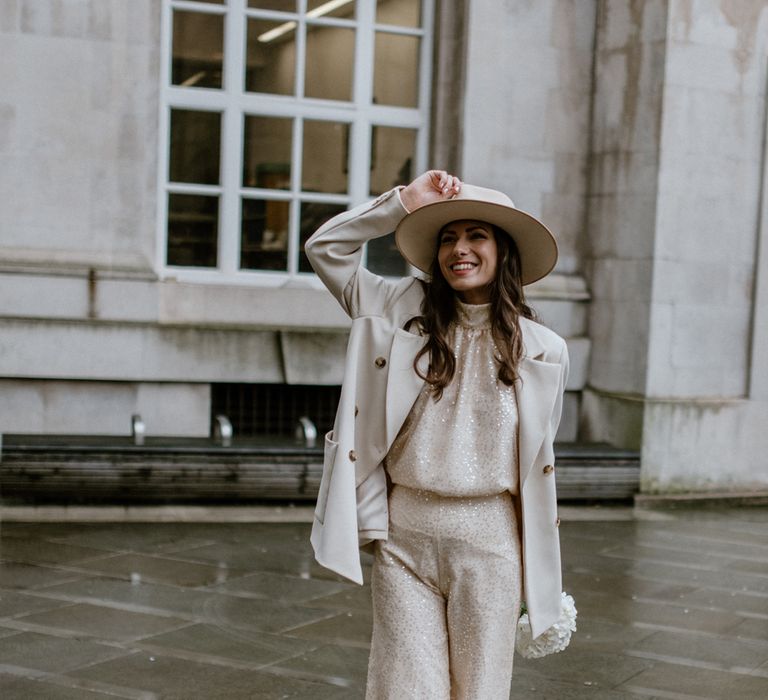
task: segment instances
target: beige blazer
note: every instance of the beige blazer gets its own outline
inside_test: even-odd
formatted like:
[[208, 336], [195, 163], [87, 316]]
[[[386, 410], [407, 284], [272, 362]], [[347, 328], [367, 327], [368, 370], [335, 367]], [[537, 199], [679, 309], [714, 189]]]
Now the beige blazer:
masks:
[[[333, 430], [325, 436], [324, 466], [311, 538], [318, 563], [362, 585], [359, 548], [388, 537], [387, 483], [382, 462], [424, 384], [413, 368], [413, 360], [426, 338], [403, 329], [408, 320], [420, 314], [423, 288], [416, 278], [384, 279], [360, 266], [365, 241], [392, 233], [406, 213], [396, 189], [328, 221], [306, 242], [306, 252], [317, 274], [352, 319], [341, 395]], [[561, 571], [554, 466], [553, 440], [560, 420], [563, 392], [569, 369], [566, 343], [548, 328], [521, 318], [525, 354], [520, 363], [518, 387], [520, 483], [519, 509], [523, 555], [523, 592], [534, 637], [555, 623], [560, 613]]]

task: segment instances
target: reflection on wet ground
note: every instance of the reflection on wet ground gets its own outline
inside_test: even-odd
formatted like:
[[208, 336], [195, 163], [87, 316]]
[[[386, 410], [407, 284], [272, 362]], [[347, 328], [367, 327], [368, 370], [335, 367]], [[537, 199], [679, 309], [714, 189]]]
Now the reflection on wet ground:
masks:
[[[0, 579], [0, 695], [3, 699], [176, 698], [308, 698], [362, 698], [371, 621], [369, 590], [341, 580], [314, 563], [308, 541], [309, 525], [304, 523], [5, 523], [2, 527]], [[539, 660], [516, 659], [511, 698], [591, 698], [752, 699], [768, 697], [768, 508], [701, 509], [655, 512], [583, 507], [563, 509], [561, 529], [565, 589], [574, 595], [579, 612], [578, 630], [568, 651]]]

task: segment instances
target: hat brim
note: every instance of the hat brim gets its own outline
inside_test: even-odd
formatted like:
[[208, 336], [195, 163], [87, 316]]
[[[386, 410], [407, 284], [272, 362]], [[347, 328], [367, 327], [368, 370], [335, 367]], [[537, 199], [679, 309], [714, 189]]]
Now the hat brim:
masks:
[[421, 207], [406, 215], [397, 226], [395, 233], [396, 244], [401, 254], [410, 264], [424, 272], [430, 273], [437, 248], [437, 237], [443, 227], [452, 221], [472, 219], [489, 223], [500, 228], [515, 241], [521, 261], [522, 285], [528, 285], [544, 277], [551, 272], [557, 262], [558, 252], [554, 236], [545, 225], [531, 215], [515, 208], [482, 200], [452, 199], [432, 203]]

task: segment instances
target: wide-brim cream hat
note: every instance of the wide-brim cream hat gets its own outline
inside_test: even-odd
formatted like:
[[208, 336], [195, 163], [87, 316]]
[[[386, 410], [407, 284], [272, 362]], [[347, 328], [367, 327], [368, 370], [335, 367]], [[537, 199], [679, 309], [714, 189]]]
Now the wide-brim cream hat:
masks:
[[526, 285], [545, 277], [555, 266], [559, 254], [555, 238], [546, 226], [534, 217], [516, 208], [508, 196], [498, 191], [477, 186], [463, 184], [459, 193], [453, 198], [425, 205], [406, 215], [398, 225], [395, 234], [396, 244], [403, 257], [412, 265], [424, 272], [430, 273], [437, 248], [437, 237], [442, 228], [450, 222], [460, 220], [477, 220], [493, 224], [505, 232], [514, 240], [520, 256], [522, 272], [522, 284]]

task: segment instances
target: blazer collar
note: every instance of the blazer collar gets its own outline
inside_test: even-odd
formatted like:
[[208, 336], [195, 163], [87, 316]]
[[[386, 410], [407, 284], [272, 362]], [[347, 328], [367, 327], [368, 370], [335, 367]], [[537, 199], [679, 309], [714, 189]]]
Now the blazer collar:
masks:
[[540, 358], [546, 350], [546, 347], [542, 341], [538, 329], [538, 323], [522, 317], [518, 319], [523, 336], [524, 356], [535, 359]]

